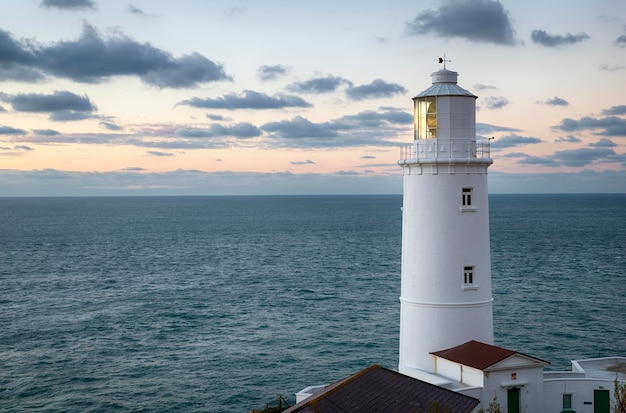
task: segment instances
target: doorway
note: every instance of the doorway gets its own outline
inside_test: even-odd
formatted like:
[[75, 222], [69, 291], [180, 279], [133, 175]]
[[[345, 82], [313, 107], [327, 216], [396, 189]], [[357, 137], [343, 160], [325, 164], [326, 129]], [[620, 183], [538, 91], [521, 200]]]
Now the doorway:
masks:
[[520, 413], [520, 388], [512, 388], [508, 389], [507, 396], [507, 413]]

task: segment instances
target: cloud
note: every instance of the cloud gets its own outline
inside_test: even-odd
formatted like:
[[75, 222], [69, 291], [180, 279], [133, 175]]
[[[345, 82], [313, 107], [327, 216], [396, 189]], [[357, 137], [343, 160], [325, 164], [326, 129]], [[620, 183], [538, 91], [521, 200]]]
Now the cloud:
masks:
[[614, 106], [608, 109], [606, 109], [602, 110], [602, 114], [605, 115], [626, 115], [626, 105], [617, 105], [619, 106]]
[[346, 94], [350, 99], [357, 100], [380, 98], [385, 98], [400, 94], [406, 93], [408, 91], [402, 86], [395, 83], [388, 83], [380, 79], [376, 79], [369, 84], [357, 86], [351, 86], [346, 90]]
[[612, 149], [600, 148], [578, 148], [580, 149], [567, 150], [556, 152], [553, 156], [554, 159], [558, 161], [563, 165], [573, 167], [582, 167], [600, 160], [605, 160], [617, 154]]
[[136, 16], [145, 17], [155, 17], [154, 15], [150, 14], [149, 14], [138, 8], [133, 5], [129, 5], [128, 7], [128, 11], [132, 14]]
[[217, 114], [206, 114], [206, 117], [211, 120], [218, 121], [228, 121], [232, 119], [232, 118], [225, 116]]
[[548, 99], [544, 102], [548, 105], [553, 106], [567, 106], [570, 104], [566, 100], [555, 96], [554, 98]]
[[56, 91], [52, 94], [35, 94], [37, 93], [25, 94], [9, 95], [7, 101], [10, 102], [14, 110], [25, 112], [52, 112], [65, 111], [88, 112], [92, 112], [97, 110], [96, 106], [92, 104], [88, 96], [80, 96], [68, 91]]
[[603, 71], [610, 72], [624, 70], [626, 70], [626, 66], [622, 65], [611, 66], [606, 63], [603, 63], [599, 65], [599, 69]]
[[[263, 131], [274, 133], [277, 137], [290, 139], [311, 138], [317, 138], [326, 139], [338, 137], [338, 131], [342, 129], [349, 129], [349, 127], [335, 122], [314, 123], [301, 116], [297, 116], [290, 120], [286, 120], [275, 122], [270, 122], [265, 124], [260, 127]], [[328, 142], [329, 147], [332, 142]]]
[[501, 137], [491, 142], [491, 148], [496, 149], [503, 149], [521, 146], [529, 144], [535, 144], [543, 142], [541, 139], [534, 137], [527, 137], [521, 136], [514, 134]]
[[189, 88], [208, 82], [231, 80], [225, 73], [223, 67], [197, 53], [174, 57], [169, 53], [145, 43], [140, 43], [126, 36], [118, 34], [104, 38], [93, 26], [85, 23], [81, 35], [77, 40], [56, 42], [49, 45], [38, 45], [29, 41], [16, 41], [9, 33], [0, 30], [0, 66], [5, 69], [0, 73], [5, 79], [24, 80], [29, 77], [40, 78], [45, 74], [86, 83], [99, 83], [115, 76], [137, 76], [147, 84], [161, 88]]
[[55, 8], [67, 10], [85, 10], [90, 9], [95, 10], [95, 2], [92, 0], [42, 0], [41, 5], [42, 7], [51, 8]]
[[503, 97], [495, 97], [491, 96], [490, 97], [486, 97], [483, 101], [486, 105], [488, 109], [498, 109], [502, 108], [506, 106], [510, 103], [507, 98]]
[[273, 97], [266, 94], [257, 92], [250, 90], [245, 90], [242, 95], [229, 94], [219, 98], [207, 98], [203, 99], [196, 97], [176, 103], [179, 105], [185, 105], [198, 108], [235, 110], [236, 109], [280, 109], [292, 107], [307, 108], [313, 106], [298, 96], [288, 95], [277, 95]]
[[313, 78], [307, 81], [291, 83], [288, 87], [289, 90], [294, 92], [309, 93], [313, 93], [317, 94], [333, 92], [339, 87], [343, 85], [353, 86], [351, 82], [343, 78], [334, 76], [327, 76], [325, 77], [321, 77]]
[[218, 124], [213, 124], [208, 128], [202, 129], [198, 128], [190, 129], [181, 129], [176, 132], [177, 136], [188, 138], [222, 137], [226, 136], [246, 139], [260, 136], [262, 132], [259, 128], [247, 122], [243, 122], [230, 126], [225, 126]]
[[150, 155], [150, 156], [161, 157], [167, 157], [174, 156], [174, 154], [168, 152], [154, 151], [147, 151], [146, 153]]
[[591, 143], [588, 145], [591, 147], [595, 147], [600, 148], [604, 147], [605, 148], [609, 148], [618, 146], [618, 145], [609, 139], [603, 138], [598, 141], [599, 142]]
[[33, 151], [34, 149], [32, 147], [25, 145], [17, 145], [16, 144], [15, 149], [20, 150], [29, 151]]
[[303, 161], [291, 161], [290, 164], [295, 165], [309, 165], [314, 164], [316, 163], [311, 160], [307, 160]]
[[363, 155], [365, 156], [361, 156], [360, 159], [366, 159], [371, 160], [376, 159], [376, 156], [370, 155]]
[[614, 43], [617, 47], [624, 48], [626, 47], [626, 33], [625, 35], [621, 35], [618, 37], [616, 39]]
[[286, 147], [314, 148], [323, 147], [329, 148], [340, 147], [377, 146], [399, 146], [397, 142], [387, 140], [391, 137], [409, 132], [406, 126], [412, 124], [412, 116], [405, 112], [391, 111], [378, 112], [370, 111], [366, 111], [353, 115], [346, 116], [326, 122], [314, 123], [301, 116], [297, 116], [290, 120], [285, 120], [277, 122], [269, 122], [259, 127], [271, 135], [265, 140], [269, 142], [273, 141], [276, 145]]
[[590, 38], [586, 33], [580, 33], [575, 35], [568, 33], [565, 35], [553, 35], [549, 34], [545, 31], [541, 30], [534, 30], [531, 35], [531, 40], [535, 43], [548, 47], [559, 47], [565, 45], [569, 45], [581, 42]]
[[576, 132], [588, 130], [597, 131], [597, 135], [610, 136], [626, 136], [626, 119], [615, 116], [609, 116], [604, 118], [584, 117], [578, 120], [571, 119], [569, 118], [563, 119], [559, 125], [555, 126], [556, 129], [568, 132]]
[[491, 43], [503, 45], [515, 45], [515, 34], [507, 12], [499, 1], [481, 0], [443, 0], [438, 10], [428, 10], [421, 13], [412, 21], [407, 23], [407, 30], [409, 34], [416, 35], [432, 34], [446, 38], [462, 38], [472, 42], [483, 43]]
[[489, 85], [481, 84], [479, 83], [474, 85], [473, 89], [477, 91], [485, 90], [489, 90], [493, 89], [497, 90], [497, 87]]
[[116, 124], [109, 122], [102, 121], [101, 123], [100, 121], [100, 126], [104, 127], [106, 129], [116, 131], [123, 130], [123, 127], [120, 126]]
[[42, 113], [49, 113], [52, 121], [67, 121], [87, 119], [93, 117], [93, 112], [97, 111], [97, 108], [86, 95], [80, 96], [68, 91], [56, 91], [51, 94], [41, 94], [33, 93], [27, 94], [5, 95], [0, 96], [0, 99], [7, 101], [12, 105], [13, 110], [21, 112]]
[[7, 126], [4, 126], [0, 125], [0, 135], [23, 135], [27, 133], [25, 130], [11, 127]]
[[275, 80], [287, 74], [288, 70], [285, 66], [279, 65], [269, 66], [263, 65], [257, 69], [257, 75], [261, 81], [266, 81]]
[[555, 140], [556, 143], [564, 142], [571, 143], [579, 143], [583, 141], [579, 138], [569, 135], [571, 136], [564, 137], [560, 137]]

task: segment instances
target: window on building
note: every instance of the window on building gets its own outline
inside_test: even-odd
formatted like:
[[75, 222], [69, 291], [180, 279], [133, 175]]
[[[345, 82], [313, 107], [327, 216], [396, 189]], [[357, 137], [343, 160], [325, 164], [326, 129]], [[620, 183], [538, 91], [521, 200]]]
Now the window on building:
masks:
[[572, 409], [572, 394], [563, 394], [562, 397], [563, 402], [562, 407], [563, 405], [563, 411], [571, 411]]
[[462, 190], [462, 201], [461, 205], [464, 207], [472, 206], [472, 200], [473, 188], [469, 187], [463, 187]]
[[474, 266], [464, 266], [463, 277], [463, 281], [464, 285], [473, 285], [474, 283]]
[[437, 98], [433, 96], [418, 98], [415, 101], [414, 109], [415, 133], [415, 139], [433, 139], [437, 138]]

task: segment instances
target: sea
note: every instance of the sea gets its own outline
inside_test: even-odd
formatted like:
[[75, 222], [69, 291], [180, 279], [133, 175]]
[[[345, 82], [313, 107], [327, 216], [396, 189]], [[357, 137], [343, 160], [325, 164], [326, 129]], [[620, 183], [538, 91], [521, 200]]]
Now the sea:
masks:
[[[0, 198], [0, 412], [245, 412], [276, 404], [280, 394], [292, 404], [295, 393], [307, 386], [331, 383], [375, 364], [396, 369], [398, 357], [402, 195], [356, 196]], [[532, 195], [495, 195], [489, 196], [495, 342], [499, 345], [551, 362], [547, 370], [569, 370], [573, 359], [626, 355], [626, 194]]]

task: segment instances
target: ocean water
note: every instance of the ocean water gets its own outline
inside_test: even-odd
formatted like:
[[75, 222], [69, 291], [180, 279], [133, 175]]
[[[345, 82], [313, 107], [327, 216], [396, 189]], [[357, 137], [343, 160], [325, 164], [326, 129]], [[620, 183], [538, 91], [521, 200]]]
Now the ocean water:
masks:
[[[333, 382], [375, 363], [395, 369], [398, 352], [402, 197], [390, 196], [68, 198], [0, 198], [0, 412], [248, 412], [276, 399], [281, 394], [293, 400], [293, 393], [309, 385]], [[551, 370], [569, 369], [570, 359], [626, 354], [626, 195], [494, 195], [490, 196], [492, 267], [496, 343], [551, 362]]]

